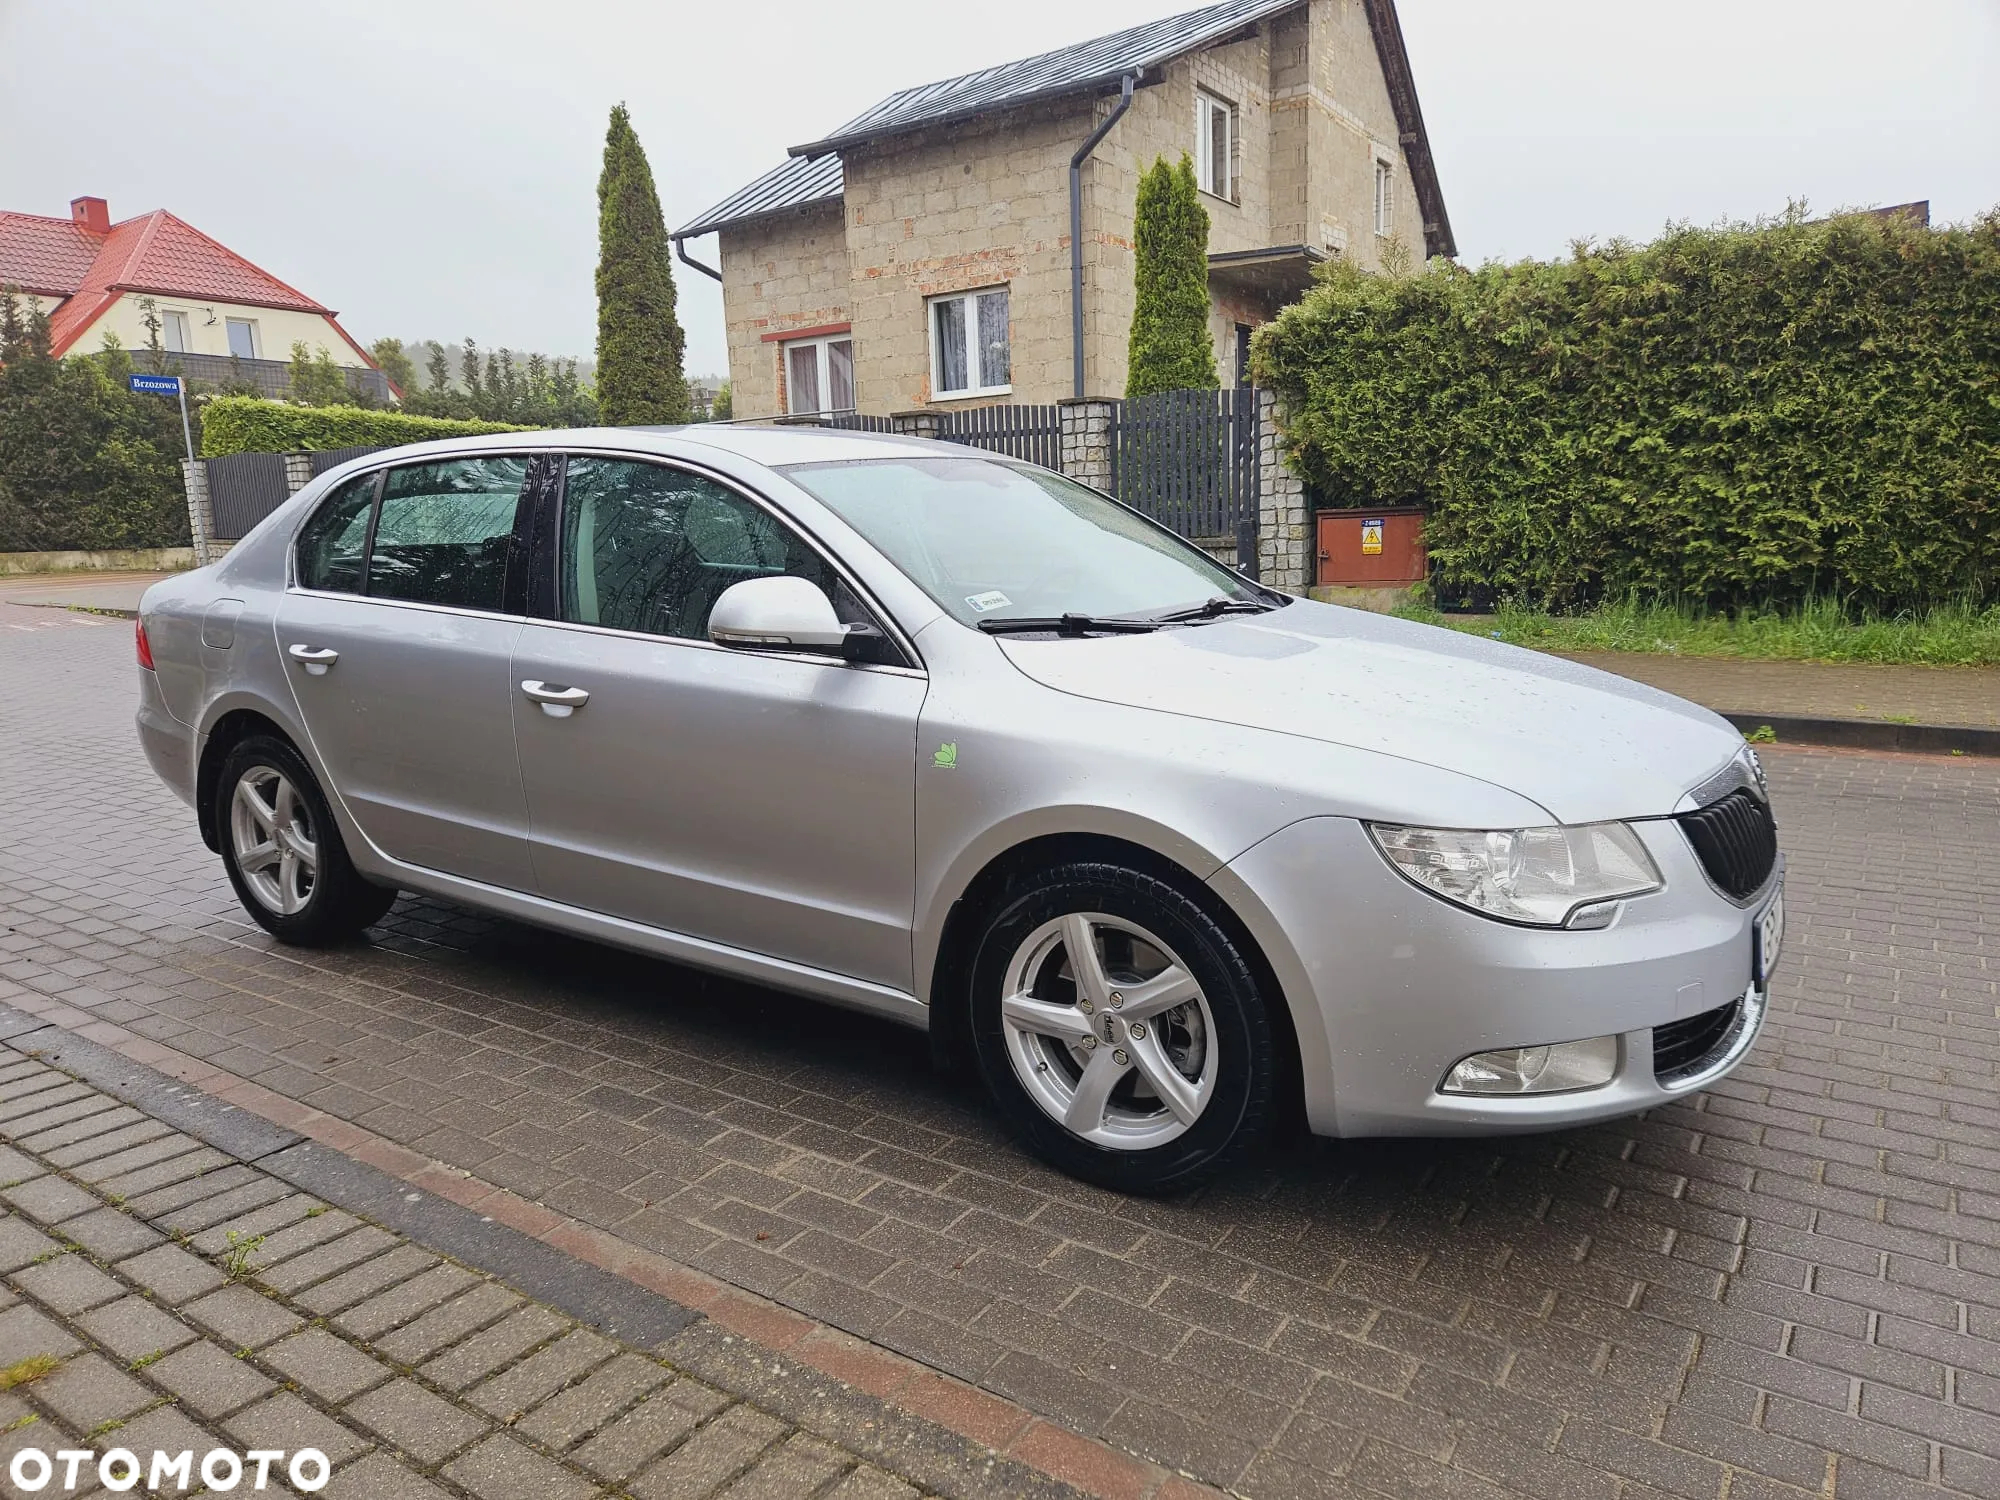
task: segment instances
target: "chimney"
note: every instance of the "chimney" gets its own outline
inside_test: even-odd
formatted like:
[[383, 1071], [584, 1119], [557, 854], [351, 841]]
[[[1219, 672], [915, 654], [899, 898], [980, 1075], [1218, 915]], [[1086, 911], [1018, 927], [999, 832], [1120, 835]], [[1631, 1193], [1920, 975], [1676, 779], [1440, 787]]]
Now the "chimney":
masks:
[[85, 196], [71, 200], [72, 221], [80, 228], [93, 235], [103, 236], [108, 234], [110, 226], [107, 201], [102, 198]]

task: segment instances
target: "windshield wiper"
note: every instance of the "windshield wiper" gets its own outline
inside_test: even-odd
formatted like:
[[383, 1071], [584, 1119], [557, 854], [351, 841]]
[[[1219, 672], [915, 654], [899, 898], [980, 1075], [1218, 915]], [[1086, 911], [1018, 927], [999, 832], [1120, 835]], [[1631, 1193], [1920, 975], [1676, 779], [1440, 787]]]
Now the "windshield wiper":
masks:
[[1077, 613], [1066, 613], [1056, 616], [1033, 616], [981, 619], [975, 627], [988, 634], [1051, 633], [1064, 636], [1080, 636], [1092, 633], [1149, 633], [1162, 627], [1164, 620], [1103, 617]]
[[1201, 605], [1152, 617], [1162, 623], [1181, 622], [1212, 618], [1231, 613], [1263, 613], [1278, 607], [1275, 603], [1255, 600], [1233, 599], [1217, 595]]

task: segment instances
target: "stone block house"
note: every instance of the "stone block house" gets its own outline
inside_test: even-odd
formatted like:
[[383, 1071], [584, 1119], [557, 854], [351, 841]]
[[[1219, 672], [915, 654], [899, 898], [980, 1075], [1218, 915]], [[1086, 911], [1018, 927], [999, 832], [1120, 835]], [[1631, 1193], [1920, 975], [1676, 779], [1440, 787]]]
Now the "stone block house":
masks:
[[[674, 232], [681, 259], [722, 282], [736, 417], [856, 410], [865, 413], [1122, 394], [1133, 299], [1133, 217], [1139, 176], [1157, 158], [1191, 155], [1210, 220], [1211, 324], [1222, 381], [1243, 378], [1250, 331], [1307, 289], [1314, 266], [1337, 256], [1367, 267], [1456, 253], [1392, 0], [1230, 0], [1017, 62], [896, 93], [820, 140], [793, 147], [786, 162]], [[689, 250], [715, 235], [719, 267]]]

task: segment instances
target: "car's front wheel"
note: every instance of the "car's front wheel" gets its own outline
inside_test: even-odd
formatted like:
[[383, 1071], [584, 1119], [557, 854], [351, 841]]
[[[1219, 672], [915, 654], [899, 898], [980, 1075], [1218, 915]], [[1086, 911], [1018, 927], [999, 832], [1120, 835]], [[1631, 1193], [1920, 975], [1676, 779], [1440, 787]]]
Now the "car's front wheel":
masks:
[[1168, 1192], [1195, 1186], [1252, 1146], [1269, 1128], [1276, 1076], [1271, 1019], [1253, 971], [1229, 934], [1195, 900], [1150, 874], [1110, 864], [1077, 862], [1043, 874], [1004, 895], [987, 923], [972, 966], [972, 1039], [980, 1070], [1008, 1122], [1040, 1154], [1070, 1174], [1126, 1192]]
[[328, 804], [309, 768], [293, 748], [273, 736], [252, 736], [231, 748], [222, 768], [215, 810], [217, 840], [233, 889], [252, 918], [284, 942], [304, 946], [320, 946], [350, 938], [381, 918], [394, 902], [397, 892], [366, 882], [352, 867]]

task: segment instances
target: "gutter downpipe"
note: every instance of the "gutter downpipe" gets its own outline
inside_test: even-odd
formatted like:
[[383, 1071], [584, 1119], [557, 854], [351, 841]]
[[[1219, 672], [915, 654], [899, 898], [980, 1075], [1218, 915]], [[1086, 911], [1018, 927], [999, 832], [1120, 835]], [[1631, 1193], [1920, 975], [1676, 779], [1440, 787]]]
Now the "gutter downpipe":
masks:
[[1132, 103], [1137, 74], [1128, 72], [1122, 77], [1120, 98], [1116, 107], [1089, 135], [1071, 158], [1069, 169], [1069, 185], [1073, 362], [1073, 396], [1080, 399], [1085, 395], [1081, 170], [1084, 163]]
[[672, 238], [677, 257], [690, 267], [719, 282], [724, 280], [720, 271], [695, 260], [686, 252], [684, 241], [679, 235]]

